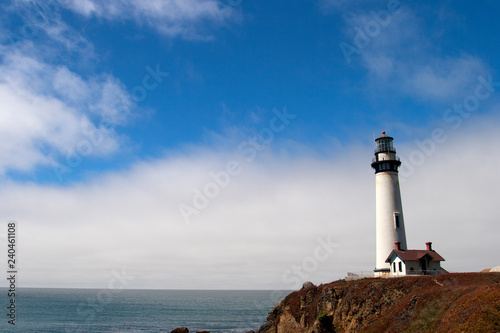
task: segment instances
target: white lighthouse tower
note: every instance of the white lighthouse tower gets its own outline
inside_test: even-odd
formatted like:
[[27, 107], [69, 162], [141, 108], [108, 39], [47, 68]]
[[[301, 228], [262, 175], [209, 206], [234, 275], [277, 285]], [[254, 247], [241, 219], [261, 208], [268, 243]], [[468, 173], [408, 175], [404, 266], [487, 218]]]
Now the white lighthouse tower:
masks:
[[395, 242], [399, 242], [400, 250], [407, 250], [407, 246], [400, 190], [398, 175], [398, 168], [401, 164], [393, 144], [393, 138], [382, 132], [382, 136], [375, 139], [376, 144], [375, 157], [371, 166], [375, 169], [376, 179], [376, 262], [375, 275], [384, 275], [390, 273], [390, 264], [385, 261], [394, 248]]

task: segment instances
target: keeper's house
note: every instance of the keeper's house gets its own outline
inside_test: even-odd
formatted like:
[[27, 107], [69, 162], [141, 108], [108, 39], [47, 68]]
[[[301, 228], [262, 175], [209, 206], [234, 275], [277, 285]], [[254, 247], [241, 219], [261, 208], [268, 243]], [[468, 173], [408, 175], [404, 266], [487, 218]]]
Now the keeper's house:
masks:
[[390, 254], [385, 262], [390, 264], [390, 275], [394, 276], [401, 275], [399, 276], [410, 275], [427, 275], [442, 274], [440, 261], [445, 261], [445, 259], [432, 249], [432, 242], [426, 242], [427, 250], [402, 250], [399, 241], [395, 243], [395, 249]]

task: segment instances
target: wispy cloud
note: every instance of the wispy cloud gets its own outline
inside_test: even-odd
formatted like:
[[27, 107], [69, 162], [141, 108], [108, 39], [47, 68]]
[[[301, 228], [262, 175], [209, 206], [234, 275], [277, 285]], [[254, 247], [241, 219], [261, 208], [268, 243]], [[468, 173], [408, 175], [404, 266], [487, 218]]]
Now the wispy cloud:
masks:
[[[111, 75], [97, 75], [84, 78], [65, 67], [51, 65], [29, 56], [18, 49], [2, 48], [0, 52], [2, 59], [0, 66], [0, 96], [2, 96], [2, 107], [0, 127], [1, 142], [0, 151], [4, 157], [0, 163], [0, 174], [10, 169], [28, 171], [39, 165], [47, 165], [58, 155], [65, 155], [74, 148], [90, 133], [99, 131], [106, 139], [92, 151], [93, 155], [109, 154], [119, 147], [119, 141], [111, 126], [124, 124], [130, 115], [132, 104], [130, 96], [123, 85]], [[104, 119], [107, 126], [103, 126]]]
[[[38, 57], [48, 60], [61, 59], [67, 58], [68, 55], [78, 55], [80, 59], [86, 60], [94, 57], [93, 45], [76, 30], [67, 24], [61, 17], [61, 6], [59, 2], [55, 0], [42, 1], [36, 0], [30, 1], [11, 1], [3, 4], [1, 27], [4, 33], [0, 36], [0, 42], [4, 45], [12, 47], [18, 46], [23, 47], [27, 43], [35, 43], [37, 47], [31, 51], [37, 51]], [[57, 48], [57, 52], [53, 51]]]
[[[49, 166], [72, 157], [79, 148], [83, 156], [102, 156], [117, 152], [121, 146], [121, 137], [115, 131], [116, 126], [126, 125], [134, 107], [134, 101], [125, 87], [116, 77], [106, 73], [95, 73], [88, 65], [88, 60], [95, 60], [93, 45], [74, 28], [69, 25], [62, 19], [60, 2], [56, 1], [14, 1], [4, 4], [2, 27], [6, 32], [1, 40], [0, 53], [0, 92], [3, 102], [1, 108], [0, 136], [3, 142], [0, 146], [0, 153], [6, 157], [0, 161], [0, 175], [13, 171], [31, 172], [42, 166]], [[86, 74], [78, 73], [84, 67]]]
[[360, 0], [318, 0], [318, 5], [322, 11], [326, 14], [332, 13], [333, 12], [350, 10], [354, 7], [355, 8], [362, 4], [370, 3], [374, 4], [374, 1]]
[[357, 11], [353, 14], [344, 17], [345, 23], [345, 39], [340, 48], [349, 63], [353, 65], [360, 65], [366, 69], [371, 83], [369, 87], [373, 89], [390, 89], [420, 99], [442, 102], [448, 102], [463, 95], [479, 75], [485, 75], [491, 72], [488, 66], [480, 59], [464, 52], [456, 54], [442, 54], [436, 47], [436, 40], [443, 36], [432, 36], [424, 29], [422, 20], [412, 7], [412, 3], [407, 1], [401, 1], [393, 12], [386, 3], [374, 10]]
[[113, 20], [134, 19], [138, 24], [148, 26], [167, 36], [173, 37], [178, 36], [190, 39], [209, 38], [211, 34], [206, 31], [207, 24], [213, 26], [220, 26], [239, 19], [239, 13], [235, 8], [216, 0], [148, 0], [144, 1], [138, 0], [127, 0], [123, 1], [115, 0], [105, 2], [90, 0], [81, 1], [77, 0], [63, 0], [61, 3], [72, 10], [86, 16], [95, 16]]

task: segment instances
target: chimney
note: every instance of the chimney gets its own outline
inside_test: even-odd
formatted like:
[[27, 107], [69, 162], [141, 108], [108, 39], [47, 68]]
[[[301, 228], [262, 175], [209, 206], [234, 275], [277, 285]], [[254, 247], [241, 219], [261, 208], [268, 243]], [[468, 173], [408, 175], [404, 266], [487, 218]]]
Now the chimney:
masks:
[[401, 244], [401, 242], [400, 241], [396, 241], [395, 244], [395, 249], [397, 250], [401, 250], [400, 246]]
[[433, 251], [432, 248], [432, 242], [426, 242], [427, 251]]

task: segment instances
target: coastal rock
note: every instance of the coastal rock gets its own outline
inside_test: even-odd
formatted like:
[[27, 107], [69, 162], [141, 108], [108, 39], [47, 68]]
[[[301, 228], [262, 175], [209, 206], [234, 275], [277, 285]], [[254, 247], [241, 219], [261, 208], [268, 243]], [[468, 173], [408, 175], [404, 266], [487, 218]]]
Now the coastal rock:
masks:
[[210, 331], [204, 331], [206, 330], [202, 331], [198, 331], [195, 333], [210, 333]]
[[394, 278], [374, 278], [352, 281], [341, 280], [315, 287], [304, 288], [288, 295], [268, 314], [267, 321], [257, 333], [283, 333], [287, 332], [302, 333], [355, 332], [387, 332], [391, 333], [410, 332], [500, 332], [500, 309], [497, 304], [500, 297], [500, 273], [453, 273], [430, 276], [413, 276]]
[[189, 329], [185, 327], [181, 327], [177, 328], [171, 331], [171, 333], [188, 333], [189, 331]]
[[304, 282], [301, 289], [304, 289], [312, 287], [316, 287], [312, 282], [308, 281], [306, 282]]

